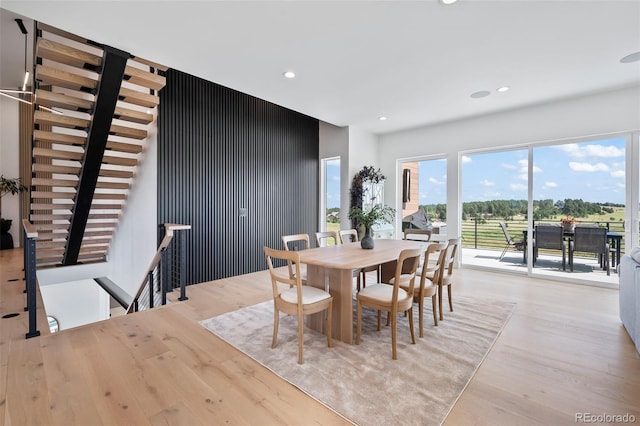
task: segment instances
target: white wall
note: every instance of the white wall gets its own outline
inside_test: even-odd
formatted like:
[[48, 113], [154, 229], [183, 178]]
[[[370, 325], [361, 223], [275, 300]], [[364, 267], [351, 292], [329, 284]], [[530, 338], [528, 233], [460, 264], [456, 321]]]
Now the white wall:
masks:
[[[340, 204], [340, 217], [341, 229], [346, 229], [350, 227], [348, 218], [350, 177], [349, 172], [349, 127], [339, 127], [320, 121], [319, 124], [319, 159], [340, 157], [340, 191], [341, 195]], [[324, 215], [322, 203], [320, 203], [320, 218]]]
[[40, 285], [40, 289], [47, 315], [55, 317], [58, 321], [61, 330], [67, 329], [102, 320], [109, 318], [110, 311], [109, 306], [109, 297], [94, 280], [83, 280], [79, 281], [66, 282], [62, 284]]
[[[7, 178], [19, 178], [19, 102], [0, 95], [0, 173]], [[20, 238], [22, 226], [20, 219], [19, 206], [19, 196], [9, 194], [2, 197], [1, 204], [1, 216], [6, 219], [11, 219], [13, 222], [10, 230], [14, 243], [15, 248], [21, 246], [21, 238]]]
[[448, 197], [447, 210], [447, 228], [449, 234], [460, 235], [459, 184], [459, 158], [461, 152], [492, 147], [505, 147], [554, 141], [579, 137], [586, 137], [640, 129], [640, 86], [544, 104], [463, 120], [382, 135], [379, 139], [380, 168], [389, 175], [385, 187], [386, 204], [395, 205], [401, 182], [396, 166], [398, 159], [426, 155], [445, 154], [447, 158]]

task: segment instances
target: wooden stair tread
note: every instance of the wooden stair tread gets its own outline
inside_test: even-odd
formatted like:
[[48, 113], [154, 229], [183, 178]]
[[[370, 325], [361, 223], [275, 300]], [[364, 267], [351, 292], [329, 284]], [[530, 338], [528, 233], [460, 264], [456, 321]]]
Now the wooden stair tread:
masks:
[[98, 181], [97, 184], [96, 188], [103, 189], [118, 189], [129, 190], [131, 186], [129, 183], [115, 182], [108, 182]]
[[148, 134], [146, 130], [130, 127], [112, 124], [110, 128], [110, 134], [118, 136], [130, 138], [140, 140], [147, 138]]
[[62, 87], [70, 89], [89, 93], [93, 93], [97, 86], [97, 80], [92, 78], [76, 74], [57, 68], [41, 65], [36, 65], [36, 80], [37, 80], [44, 84]]
[[91, 121], [86, 119], [64, 115], [61, 115], [43, 111], [35, 111], [34, 117], [35, 123], [70, 128], [88, 131]]
[[87, 112], [93, 109], [93, 102], [90, 100], [80, 98], [73, 96], [38, 89], [36, 92], [36, 104], [45, 106], [50, 108], [55, 107], [77, 111]]
[[142, 152], [143, 148], [142, 145], [133, 143], [127, 143], [111, 141], [108, 141], [106, 148], [109, 150], [117, 151], [119, 152], [134, 153], [136, 154]]
[[81, 161], [83, 157], [83, 153], [79, 152], [64, 151], [41, 148], [37, 147], [33, 149], [33, 154], [35, 157], [42, 156], [40, 157], [53, 158], [67, 160], [72, 160]]
[[32, 185], [37, 186], [50, 186], [67, 187], [71, 187], [75, 188], [78, 184], [78, 180], [57, 179], [45, 178], [32, 178]]
[[35, 141], [40, 141], [70, 145], [79, 146], [84, 146], [86, 143], [86, 137], [72, 135], [40, 130], [34, 130], [33, 136]]
[[37, 47], [37, 56], [46, 59], [80, 68], [88, 68], [87, 65], [92, 68], [98, 68], [102, 62], [102, 58], [89, 52], [61, 43], [45, 38], [38, 38]]
[[166, 83], [166, 79], [164, 77], [136, 67], [127, 65], [124, 74], [124, 80], [130, 83], [145, 87], [156, 91], [162, 89]]
[[41, 191], [32, 191], [32, 197], [42, 199], [54, 199], [67, 200], [71, 200], [75, 198], [76, 194], [75, 192], [61, 192]]
[[71, 214], [31, 214], [29, 219], [33, 222], [39, 221], [66, 220], [70, 220], [71, 218]]
[[138, 160], [134, 158], [118, 157], [105, 155], [103, 158], [103, 163], [106, 164], [126, 166], [136, 166], [138, 162]]
[[37, 211], [43, 210], [47, 211], [48, 210], [70, 210], [74, 207], [72, 203], [57, 203], [53, 204], [49, 203], [31, 203], [30, 208]]
[[151, 108], [155, 108], [159, 103], [159, 97], [135, 90], [124, 87], [121, 87], [119, 95], [121, 101], [141, 106]]
[[127, 121], [146, 125], [151, 123], [154, 118], [153, 114], [148, 113], [127, 108], [119, 106], [116, 106], [114, 113], [114, 118]]
[[78, 176], [80, 172], [80, 167], [65, 166], [34, 163], [32, 169], [35, 172], [44, 172], [49, 173], [64, 174]]
[[101, 168], [99, 176], [103, 177], [128, 179], [133, 178], [134, 174], [135, 173], [131, 171], [121, 170], [116, 170]]
[[94, 193], [93, 199], [100, 200], [124, 200], [128, 199], [126, 194], [116, 193], [118, 194], [110, 193]]

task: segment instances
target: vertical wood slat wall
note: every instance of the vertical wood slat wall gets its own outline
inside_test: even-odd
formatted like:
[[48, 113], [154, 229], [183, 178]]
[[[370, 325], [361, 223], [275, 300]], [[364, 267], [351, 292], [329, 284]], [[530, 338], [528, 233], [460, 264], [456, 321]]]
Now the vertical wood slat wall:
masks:
[[[234, 90], [173, 70], [168, 70], [166, 87], [160, 92], [161, 100], [158, 119], [158, 223], [169, 222], [191, 224], [193, 228], [186, 235], [186, 283], [192, 284], [266, 269], [263, 246], [282, 248], [281, 235], [299, 233], [314, 234], [318, 225], [319, 151], [319, 125], [318, 120]], [[242, 209], [246, 209], [247, 215], [242, 217]]]

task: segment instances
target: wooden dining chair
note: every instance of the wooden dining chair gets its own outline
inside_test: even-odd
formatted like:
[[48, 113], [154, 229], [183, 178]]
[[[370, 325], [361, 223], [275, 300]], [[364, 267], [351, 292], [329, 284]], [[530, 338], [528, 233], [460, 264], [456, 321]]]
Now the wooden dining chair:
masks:
[[338, 239], [337, 235], [335, 231], [324, 231], [315, 233], [316, 241], [318, 247], [327, 246], [334, 246], [338, 244]]
[[[295, 234], [291, 235], [284, 235], [281, 237], [286, 251], [293, 251], [310, 249], [310, 240], [308, 234]], [[301, 273], [301, 279], [303, 284], [306, 284], [307, 280], [307, 274], [306, 265], [302, 264], [299, 268], [299, 272]], [[287, 264], [289, 272], [291, 278], [294, 278], [295, 270], [294, 266], [289, 260]]]
[[[298, 363], [303, 365], [304, 316], [320, 312], [326, 310], [326, 330], [328, 347], [332, 347], [332, 296], [327, 292], [318, 288], [302, 284], [300, 269], [299, 253], [293, 251], [277, 250], [264, 246], [264, 251], [271, 278], [274, 304], [274, 324], [272, 342], [272, 349], [277, 346], [279, 319], [280, 312], [288, 315], [297, 316], [298, 324]], [[277, 259], [282, 260], [294, 265], [296, 270], [293, 277], [280, 274], [274, 267], [273, 261]], [[289, 288], [282, 290], [278, 283], [288, 284]]]
[[[452, 277], [453, 275], [455, 258], [460, 241], [459, 237], [454, 239], [450, 239], [447, 244], [446, 253], [444, 258], [444, 262], [441, 266], [441, 272], [438, 281], [438, 300], [440, 320], [443, 320], [442, 295], [444, 286], [447, 290], [448, 300], [450, 311], [453, 312], [452, 293]], [[430, 276], [430, 273], [426, 274]]]
[[[362, 289], [357, 295], [356, 311], [357, 321], [356, 344], [360, 343], [362, 324], [362, 308], [366, 307], [377, 310], [377, 331], [381, 330], [381, 311], [388, 312], [390, 319], [392, 342], [392, 359], [397, 360], [397, 319], [398, 313], [408, 311], [409, 325], [412, 343], [416, 344], [413, 321], [413, 298], [416, 272], [423, 249], [404, 249], [400, 254], [397, 261], [394, 278], [394, 284], [378, 283]], [[408, 291], [401, 288], [399, 284], [405, 279], [408, 284]]]
[[406, 228], [404, 231], [404, 240], [426, 241], [430, 241], [431, 236], [432, 234], [432, 230], [413, 228]]
[[[366, 272], [376, 272], [376, 283], [381, 281], [380, 269], [380, 265], [373, 265], [368, 267], [367, 267], [356, 270], [357, 276], [357, 291], [359, 292], [361, 288], [366, 288]], [[340, 230], [339, 233], [340, 239], [342, 244], [359, 241], [358, 237], [358, 233], [356, 229], [349, 229], [347, 230]]]
[[[438, 243], [433, 243], [428, 246], [424, 254], [424, 264], [416, 270], [416, 277], [419, 277], [419, 284], [414, 285], [413, 292], [413, 301], [418, 303], [419, 313], [419, 336], [424, 337], [423, 317], [424, 311], [424, 301], [427, 297], [431, 297], [434, 325], [438, 326], [437, 307], [437, 303], [438, 287], [440, 276], [443, 272], [443, 268], [446, 258], [448, 242], [442, 242]], [[400, 287], [409, 293], [410, 290], [410, 284], [407, 279], [411, 276], [402, 273], [401, 278]], [[390, 284], [394, 283], [395, 277], [390, 280]]]

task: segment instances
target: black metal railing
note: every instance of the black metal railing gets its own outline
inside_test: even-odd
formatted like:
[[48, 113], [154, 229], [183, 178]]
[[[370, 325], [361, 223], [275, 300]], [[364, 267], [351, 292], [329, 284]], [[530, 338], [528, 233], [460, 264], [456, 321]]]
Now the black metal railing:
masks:
[[165, 305], [167, 301], [167, 293], [179, 288], [180, 292], [179, 300], [187, 300], [186, 292], [185, 265], [186, 233], [180, 232], [178, 238], [173, 238], [175, 231], [192, 229], [190, 225], [164, 224], [165, 235], [137, 292], [132, 302], [127, 308], [127, 313], [135, 312], [150, 309], [156, 306]]
[[35, 228], [28, 220], [23, 219], [23, 244], [25, 281], [26, 305], [25, 309], [28, 313], [29, 323], [28, 331], [25, 338], [40, 336], [40, 332], [37, 328], [37, 290], [36, 261], [36, 241], [38, 237], [38, 233]]

